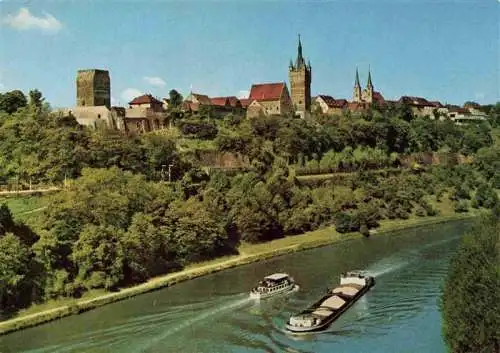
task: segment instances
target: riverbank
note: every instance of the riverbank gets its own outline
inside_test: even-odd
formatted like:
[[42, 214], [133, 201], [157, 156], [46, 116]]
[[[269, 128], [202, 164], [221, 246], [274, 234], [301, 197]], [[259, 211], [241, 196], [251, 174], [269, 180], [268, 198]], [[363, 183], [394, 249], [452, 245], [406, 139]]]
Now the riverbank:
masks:
[[[300, 235], [288, 237], [261, 244], [242, 244], [239, 249], [240, 254], [216, 259], [211, 261], [190, 265], [181, 271], [155, 278], [136, 286], [122, 289], [118, 292], [104, 294], [100, 292], [98, 296], [92, 298], [72, 299], [64, 299], [53, 309], [36, 311], [37, 306], [20, 313], [16, 318], [0, 322], [0, 335], [38, 325], [67, 316], [84, 312], [108, 304], [179, 283], [184, 281], [238, 266], [267, 259], [274, 257], [308, 249], [329, 245], [361, 237], [360, 233], [339, 234], [334, 227], [328, 227]], [[393, 231], [470, 218], [477, 216], [479, 212], [472, 213], [420, 218], [413, 218], [405, 221], [397, 220], [383, 221], [375, 236], [389, 234]], [[38, 307], [43, 308], [44, 304]]]

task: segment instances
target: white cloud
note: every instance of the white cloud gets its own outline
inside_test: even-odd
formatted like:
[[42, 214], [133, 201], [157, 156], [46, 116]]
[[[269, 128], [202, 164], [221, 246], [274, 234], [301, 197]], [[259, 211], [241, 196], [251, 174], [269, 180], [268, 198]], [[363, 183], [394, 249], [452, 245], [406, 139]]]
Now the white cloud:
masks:
[[62, 27], [62, 23], [52, 15], [45, 12], [43, 13], [45, 17], [37, 17], [32, 15], [27, 8], [20, 8], [18, 15], [8, 15], [1, 21], [8, 26], [18, 30], [23, 30], [38, 29], [50, 33], [55, 33], [59, 31]]
[[139, 96], [143, 95], [143, 92], [137, 89], [133, 88], [128, 88], [123, 91], [122, 90], [121, 96], [122, 100], [126, 103], [130, 102], [130, 101]]
[[5, 88], [5, 85], [1, 83], [0, 84], [0, 92], [4, 92]]
[[249, 97], [249, 93], [251, 93], [247, 90], [240, 90], [238, 94], [238, 98], [247, 98]]
[[151, 85], [156, 86], [164, 87], [166, 84], [166, 82], [162, 79], [159, 77], [144, 76], [143, 79], [148, 83]]

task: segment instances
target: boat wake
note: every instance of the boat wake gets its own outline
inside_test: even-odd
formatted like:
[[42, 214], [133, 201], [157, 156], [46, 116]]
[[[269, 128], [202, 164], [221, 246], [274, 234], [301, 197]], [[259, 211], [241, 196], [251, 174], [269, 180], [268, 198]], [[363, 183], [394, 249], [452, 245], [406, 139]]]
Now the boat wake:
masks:
[[232, 301], [226, 303], [219, 307], [214, 308], [207, 311], [192, 318], [183, 321], [177, 325], [168, 329], [164, 332], [148, 341], [147, 346], [143, 347], [141, 351], [146, 351], [153, 346], [159, 342], [173, 335], [178, 332], [191, 327], [209, 318], [217, 315], [221, 313], [229, 311], [243, 306], [251, 302], [251, 300], [245, 293], [245, 298], [240, 299], [236, 299]]
[[394, 263], [388, 263], [388, 261], [382, 261], [373, 265], [369, 268], [366, 271], [368, 275], [375, 277], [379, 277], [396, 271], [409, 264], [411, 262], [402, 260]]

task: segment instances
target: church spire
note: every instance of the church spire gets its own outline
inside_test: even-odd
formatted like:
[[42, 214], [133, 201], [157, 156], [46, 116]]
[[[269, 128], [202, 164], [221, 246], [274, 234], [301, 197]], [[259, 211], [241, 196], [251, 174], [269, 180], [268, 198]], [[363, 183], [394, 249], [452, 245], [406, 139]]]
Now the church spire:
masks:
[[355, 85], [355, 89], [356, 88], [360, 87], [359, 77], [358, 68], [356, 67]]
[[300, 34], [298, 34], [298, 49], [296, 63], [296, 68], [303, 67], [301, 66], [305, 65], [305, 61], [303, 57], [302, 50], [302, 46], [300, 36]]
[[371, 76], [371, 71], [369, 66], [369, 70], [367, 84], [367, 88], [371, 89], [372, 90], [373, 90], [373, 86]]

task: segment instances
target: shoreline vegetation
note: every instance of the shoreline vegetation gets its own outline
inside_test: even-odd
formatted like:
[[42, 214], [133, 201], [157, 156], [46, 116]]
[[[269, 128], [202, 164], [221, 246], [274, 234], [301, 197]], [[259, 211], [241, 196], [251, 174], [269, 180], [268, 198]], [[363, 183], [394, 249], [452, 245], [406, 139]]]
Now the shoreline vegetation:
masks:
[[[89, 292], [81, 298], [56, 300], [38, 305], [33, 305], [27, 309], [19, 312], [16, 317], [0, 322], [0, 336], [27, 328], [36, 326], [68, 316], [82, 313], [109, 304], [174, 285], [185, 281], [236, 267], [296, 252], [335, 244], [360, 238], [359, 232], [346, 233], [342, 234], [336, 231], [334, 225], [299, 235], [274, 240], [266, 243], [256, 244], [243, 243], [239, 248], [239, 254], [226, 256], [211, 260], [192, 264], [180, 271], [153, 278], [144, 283], [130, 287], [123, 288], [116, 292], [107, 292], [99, 291]], [[406, 220], [388, 220], [382, 221], [377, 231], [372, 233], [378, 235], [387, 235], [395, 231], [410, 229], [442, 223], [470, 219], [480, 215], [481, 211], [462, 214], [442, 215], [433, 217], [413, 218]], [[54, 305], [57, 307], [45, 310], [43, 309]]]
[[182, 96], [174, 89], [169, 92], [168, 125], [158, 133], [123, 132], [101, 123], [92, 127], [80, 125], [73, 115], [59, 114], [52, 110], [38, 90], [31, 90], [28, 97], [18, 90], [0, 95], [0, 185], [11, 191], [46, 185], [65, 185], [62, 189], [44, 196], [10, 195], [0, 197], [0, 319], [10, 320], [0, 324], [0, 331], [4, 332], [35, 325], [223, 269], [304, 249], [419, 224], [463, 218], [452, 214], [477, 214], [500, 205], [500, 146], [494, 142], [500, 126], [500, 103], [482, 107], [489, 121], [460, 125], [442, 115], [439, 119], [429, 119], [413, 114], [411, 107], [403, 103], [392, 103], [329, 116], [315, 110], [304, 119], [291, 115], [271, 115], [248, 119], [242, 110], [220, 115], [210, 109], [193, 112], [182, 108]]

